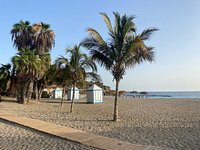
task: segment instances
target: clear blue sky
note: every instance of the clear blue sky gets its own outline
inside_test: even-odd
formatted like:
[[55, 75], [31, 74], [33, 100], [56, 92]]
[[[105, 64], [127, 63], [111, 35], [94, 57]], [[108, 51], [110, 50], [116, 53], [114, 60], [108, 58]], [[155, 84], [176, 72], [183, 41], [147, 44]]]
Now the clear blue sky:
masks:
[[[150, 45], [155, 46], [156, 56], [155, 62], [151, 63], [144, 63], [126, 72], [126, 74], [120, 84], [120, 89], [129, 90], [145, 90], [152, 91], [175, 90], [200, 90], [200, 0], [169, 0], [165, 1], [161, 0], [153, 0], [149, 1], [145, 0], [103, 0], [99, 1], [91, 0], [75, 0], [71, 1], [61, 0], [20, 0], [18, 1], [11, 0], [1, 1], [0, 10], [0, 63], [8, 63], [10, 59], [16, 52], [12, 45], [10, 31], [13, 24], [18, 22], [20, 19], [29, 21], [32, 23], [36, 23], [42, 21], [50, 24], [56, 35], [56, 47], [51, 51], [52, 61], [60, 55], [64, 55], [64, 49], [78, 43], [88, 35], [85, 31], [87, 27], [92, 27], [99, 31], [106, 39], [107, 35], [107, 29], [99, 13], [100, 12], [106, 12], [113, 21], [112, 11], [117, 11], [121, 14], [134, 15], [136, 16], [135, 22], [139, 32], [148, 27], [156, 27], [160, 29], [160, 31], [156, 33], [148, 43]], [[110, 72], [106, 71], [102, 68], [99, 68], [99, 73], [102, 78], [104, 83], [114, 88], [115, 84], [112, 79]]]

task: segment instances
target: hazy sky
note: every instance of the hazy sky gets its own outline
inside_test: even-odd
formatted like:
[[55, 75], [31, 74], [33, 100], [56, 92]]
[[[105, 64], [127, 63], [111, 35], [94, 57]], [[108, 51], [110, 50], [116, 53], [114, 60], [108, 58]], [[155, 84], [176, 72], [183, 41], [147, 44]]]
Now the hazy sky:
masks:
[[[52, 62], [60, 55], [64, 55], [64, 49], [78, 43], [88, 35], [85, 31], [88, 27], [93, 27], [103, 35], [103, 37], [108, 38], [107, 29], [99, 13], [100, 12], [106, 12], [113, 22], [113, 11], [117, 11], [121, 14], [134, 15], [136, 16], [135, 22], [139, 33], [144, 29], [150, 27], [158, 27], [160, 30], [154, 34], [148, 44], [155, 47], [156, 55], [155, 62], [151, 63], [146, 62], [135, 67], [127, 72], [120, 84], [120, 89], [129, 90], [146, 90], [150, 91], [175, 90], [200, 90], [200, 0], [144, 0], [83, 0], [75, 0], [71, 1], [63, 0], [15, 0], [0, 0], [1, 3], [0, 8], [0, 63], [6, 63], [10, 62], [10, 58], [16, 53], [16, 49], [12, 45], [10, 31], [13, 24], [18, 22], [20, 19], [24, 21], [27, 20], [32, 23], [36, 23], [42, 21], [50, 24], [56, 35], [56, 44], [51, 53], [52, 57]], [[111, 86], [111, 89], [115, 87], [111, 73], [102, 68], [99, 67], [99, 73], [103, 80], [104, 84]]]

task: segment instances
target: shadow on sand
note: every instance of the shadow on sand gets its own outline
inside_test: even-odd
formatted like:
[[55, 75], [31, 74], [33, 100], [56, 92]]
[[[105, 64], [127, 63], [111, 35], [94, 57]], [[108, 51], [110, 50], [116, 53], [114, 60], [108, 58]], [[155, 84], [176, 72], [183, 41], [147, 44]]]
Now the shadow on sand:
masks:
[[[61, 99], [56, 99], [58, 100], [52, 99], [41, 99], [43, 100], [39, 100], [38, 102], [49, 103], [61, 103]], [[80, 101], [74, 100], [74, 103], [77, 104], [89, 104], [85, 101]], [[71, 102], [71, 100], [67, 100], [65, 99], [63, 103], [66, 104], [70, 104]]]
[[15, 98], [11, 99], [2, 98], [0, 101], [1, 102], [6, 102], [13, 103], [17, 103], [17, 100], [13, 99]]

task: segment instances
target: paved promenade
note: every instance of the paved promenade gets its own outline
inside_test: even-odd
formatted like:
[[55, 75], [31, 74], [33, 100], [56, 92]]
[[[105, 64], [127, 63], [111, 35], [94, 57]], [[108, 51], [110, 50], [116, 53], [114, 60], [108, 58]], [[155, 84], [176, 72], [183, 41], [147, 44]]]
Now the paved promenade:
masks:
[[0, 114], [0, 119], [1, 119], [18, 124], [35, 130], [45, 133], [68, 140], [76, 142], [84, 145], [93, 147], [101, 149], [112, 150], [167, 150], [166, 148], [138, 145], [129, 143], [106, 137], [104, 137], [90, 133], [89, 133], [71, 128], [61, 126], [46, 122], [34, 119], [30, 119], [30, 118], [16, 116], [8, 114]]

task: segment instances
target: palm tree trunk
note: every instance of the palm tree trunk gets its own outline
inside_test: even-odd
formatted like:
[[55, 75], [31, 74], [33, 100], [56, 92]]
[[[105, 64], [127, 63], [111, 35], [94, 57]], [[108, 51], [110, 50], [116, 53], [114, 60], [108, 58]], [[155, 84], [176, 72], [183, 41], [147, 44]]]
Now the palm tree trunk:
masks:
[[14, 88], [15, 84], [15, 68], [13, 68], [12, 71], [11, 76], [11, 80], [9, 88], [9, 93], [8, 91], [9, 96], [14, 96], [15, 92], [15, 88], [14, 90], [15, 86]]
[[38, 89], [38, 100], [40, 100], [42, 95], [42, 90], [44, 89], [40, 88], [42, 89]]
[[73, 93], [72, 97], [71, 106], [70, 113], [72, 113], [74, 108], [74, 104], [75, 92], [75, 85], [77, 84], [74, 84], [73, 87]]
[[40, 98], [40, 90], [38, 86], [38, 84], [37, 82], [37, 86], [36, 91], [37, 89], [36, 96], [38, 97], [36, 97], [38, 101]]
[[63, 105], [65, 92], [65, 86], [63, 86], [62, 96], [61, 105], [62, 107]]
[[21, 98], [20, 96], [20, 101], [22, 104], [26, 104], [26, 99], [25, 101], [26, 93], [26, 88], [25, 84], [26, 83], [22, 84], [22, 86], [20, 90], [21, 92], [20, 91]]
[[40, 100], [42, 95], [42, 92], [44, 88], [43, 84], [40, 83], [39, 85], [39, 82], [37, 88], [38, 86], [38, 95], [37, 99]]
[[116, 80], [116, 84], [115, 97], [114, 108], [114, 112], [113, 121], [117, 121], [116, 122], [119, 120], [118, 115], [118, 92], [119, 82], [120, 81]]
[[33, 98], [36, 99], [38, 98], [38, 81], [36, 81], [34, 82], [33, 91]]
[[[17, 85], [16, 83], [17, 86], [16, 91], [17, 99], [17, 103], [18, 103], [22, 104], [24, 99], [23, 98], [22, 94], [23, 96], [23, 89], [24, 85], [22, 81], [18, 81]], [[19, 79], [18, 78], [18, 80], [19, 80]]]
[[29, 86], [28, 84], [28, 88], [27, 91], [28, 89], [27, 96], [27, 101], [28, 103], [31, 98], [33, 90], [33, 83], [34, 85], [33, 81], [30, 81]]
[[0, 101], [2, 101], [1, 98], [1, 93], [0, 96]]

